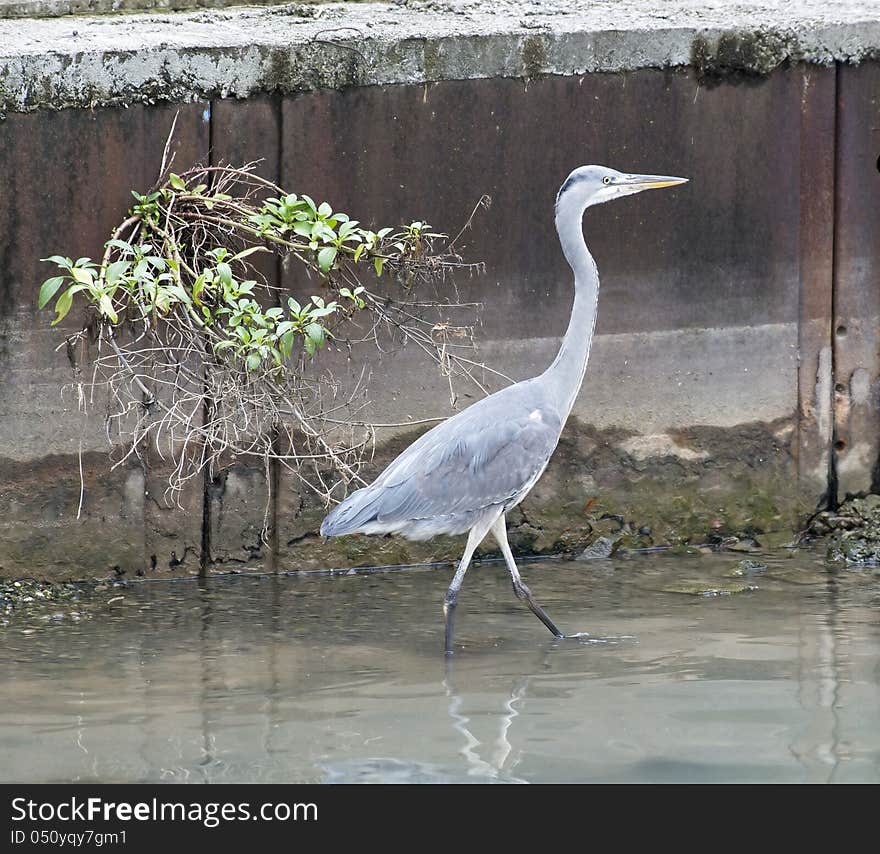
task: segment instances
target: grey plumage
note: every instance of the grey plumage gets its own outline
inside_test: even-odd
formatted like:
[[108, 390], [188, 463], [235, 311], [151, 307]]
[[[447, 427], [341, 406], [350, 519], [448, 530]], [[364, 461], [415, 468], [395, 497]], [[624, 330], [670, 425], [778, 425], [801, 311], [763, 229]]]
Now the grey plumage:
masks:
[[533, 379], [509, 387], [478, 402], [428, 431], [396, 458], [370, 486], [356, 491], [328, 515], [321, 527], [322, 535], [333, 536], [357, 532], [372, 534], [398, 533], [412, 540], [424, 540], [440, 534], [460, 534], [470, 530], [477, 518], [498, 507], [503, 513], [521, 501], [544, 470], [558, 441], [563, 421], [537, 379]]
[[586, 207], [643, 190], [682, 184], [686, 179], [647, 175], [628, 175], [600, 166], [585, 166], [573, 171], [560, 188], [555, 205], [555, 220], [562, 250], [574, 274], [575, 296], [568, 328], [555, 361], [539, 376], [510, 386], [474, 404], [425, 433], [393, 461], [372, 484], [351, 494], [324, 519], [320, 532], [327, 537], [354, 533], [399, 534], [418, 541], [440, 534], [469, 534], [466, 547], [445, 600], [447, 654], [452, 652], [452, 619], [460, 586], [476, 545], [491, 531], [500, 544], [516, 593], [558, 638], [563, 636], [522, 582], [506, 538], [505, 514], [526, 496], [546, 468], [580, 388], [588, 359], [595, 324], [599, 282], [595, 264], [584, 243], [581, 222]]

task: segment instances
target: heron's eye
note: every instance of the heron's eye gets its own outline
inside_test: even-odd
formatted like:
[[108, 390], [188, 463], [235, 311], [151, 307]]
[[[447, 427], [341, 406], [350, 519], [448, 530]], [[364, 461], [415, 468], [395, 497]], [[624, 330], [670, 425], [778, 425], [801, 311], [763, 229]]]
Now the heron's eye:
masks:
[[603, 184], [608, 185], [612, 182], [610, 176], [605, 176], [603, 179]]

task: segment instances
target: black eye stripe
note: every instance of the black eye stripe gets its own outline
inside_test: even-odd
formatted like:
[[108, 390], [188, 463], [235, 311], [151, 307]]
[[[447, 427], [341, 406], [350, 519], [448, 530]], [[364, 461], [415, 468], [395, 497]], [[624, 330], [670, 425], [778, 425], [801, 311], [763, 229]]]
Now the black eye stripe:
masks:
[[580, 176], [570, 176], [564, 183], [560, 189], [558, 195], [561, 195], [569, 189], [575, 184], [582, 180]]
[[556, 204], [558, 204], [559, 200], [563, 194], [575, 184], [584, 179], [579, 175], [572, 175], [564, 182], [557, 194], [556, 200]]

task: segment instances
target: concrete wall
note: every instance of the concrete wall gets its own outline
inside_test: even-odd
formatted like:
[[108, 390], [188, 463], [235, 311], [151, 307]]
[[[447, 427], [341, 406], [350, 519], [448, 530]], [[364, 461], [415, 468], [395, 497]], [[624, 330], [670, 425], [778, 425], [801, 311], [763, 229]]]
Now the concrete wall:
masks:
[[[0, 127], [0, 436], [0, 574], [67, 576], [195, 571], [202, 554], [219, 566], [274, 564], [278, 569], [456, 556], [461, 544], [450, 540], [418, 547], [385, 538], [321, 542], [315, 534], [322, 510], [303, 501], [283, 475], [274, 509], [278, 544], [271, 557], [259, 535], [268, 498], [261, 473], [236, 464], [215, 482], [194, 484], [177, 509], [163, 501], [161, 462], [112, 469], [100, 417], [83, 423], [72, 394], [60, 390], [73, 379], [60, 334], [34, 306], [44, 269], [37, 259], [53, 252], [93, 255], [128, 205], [130, 189], [150, 186], [178, 100], [177, 163], [264, 158], [263, 174], [370, 220], [403, 221], [427, 215], [440, 228], [457, 228], [484, 192], [494, 201], [468, 238], [467, 255], [486, 262], [486, 276], [457, 282], [466, 298], [485, 304], [477, 357], [517, 380], [538, 372], [552, 359], [567, 319], [572, 287], [552, 229], [553, 195], [570, 168], [588, 162], [691, 177], [686, 188], [636, 197], [588, 212], [585, 231], [602, 277], [597, 335], [585, 385], [553, 464], [512, 522], [512, 539], [520, 550], [572, 549], [622, 525], [630, 543], [645, 545], [792, 529], [819, 502], [876, 487], [880, 228], [880, 66], [867, 58], [880, 42], [875, 21], [818, 23], [812, 29], [699, 31], [676, 21], [688, 4], [670, 4], [664, 30], [606, 32], [584, 18], [559, 17], [537, 35], [503, 17], [511, 3], [499, 5], [495, 31], [477, 11], [433, 33], [417, 11], [400, 15], [385, 33], [385, 64], [376, 63], [373, 43], [357, 42], [369, 71], [341, 63], [339, 48], [299, 34], [283, 70], [267, 46], [255, 68], [244, 48], [218, 47], [214, 65], [231, 81], [251, 80], [238, 99], [222, 97], [209, 76], [184, 77], [197, 48], [179, 49], [175, 65], [151, 51], [143, 60], [175, 69], [152, 94], [161, 103], [121, 106], [143, 69], [71, 88], [70, 66], [83, 78], [110, 58], [88, 26], [89, 43], [56, 78], [29, 53], [7, 61], [0, 85], [8, 112]], [[370, 398], [384, 421], [449, 414], [445, 380], [415, 354], [378, 362], [366, 349], [375, 371]], [[374, 470], [417, 433], [387, 431]], [[362, 6], [330, 21], [367, 24]], [[81, 446], [86, 487], [79, 521]], [[344, 358], [330, 354], [337, 372], [349, 370]], [[84, 94], [103, 107], [82, 110]], [[264, 23], [255, 9], [241, 20]], [[430, 32], [414, 46], [412, 30]]]
[[[280, 6], [291, 5], [275, 0], [202, 0], [0, 0], [0, 19], [45, 18], [78, 15], [117, 14], [121, 12], [143, 11], [148, 12], [169, 12], [173, 11], [223, 8], [233, 6]], [[309, 0], [308, 5], [315, 5], [326, 0]]]

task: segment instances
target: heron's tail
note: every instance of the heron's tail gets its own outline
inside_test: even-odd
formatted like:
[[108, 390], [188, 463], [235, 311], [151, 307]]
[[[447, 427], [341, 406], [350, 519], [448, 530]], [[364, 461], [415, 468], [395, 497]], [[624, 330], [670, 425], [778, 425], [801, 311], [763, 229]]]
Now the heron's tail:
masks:
[[376, 506], [376, 495], [370, 487], [365, 487], [354, 492], [332, 510], [324, 519], [321, 525], [320, 532], [321, 536], [330, 537], [339, 536], [358, 532], [364, 525], [376, 519], [377, 511]]

